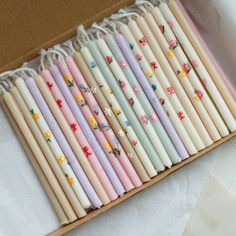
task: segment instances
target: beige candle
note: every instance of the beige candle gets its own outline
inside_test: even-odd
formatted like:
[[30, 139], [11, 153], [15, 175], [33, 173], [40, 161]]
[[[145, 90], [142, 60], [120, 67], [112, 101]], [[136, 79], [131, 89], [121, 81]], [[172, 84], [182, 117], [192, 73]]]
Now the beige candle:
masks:
[[[77, 219], [77, 218], [69, 202], [66, 197], [53, 173], [44, 156], [38, 144], [30, 130], [22, 114], [12, 96], [9, 92], [4, 92], [3, 97], [4, 100], [17, 123], [26, 140], [29, 145], [29, 146], [36, 158], [46, 177], [58, 198], [58, 199], [62, 206], [69, 220], [69, 221], [73, 221]], [[85, 211], [84, 214], [86, 214]]]
[[27, 142], [18, 126], [6, 104], [3, 100], [1, 96], [0, 99], [0, 104], [2, 105], [3, 109], [7, 116], [23, 147], [40, 181], [52, 205], [57, 215], [59, 220], [62, 225], [70, 223], [61, 205], [52, 189], [47, 180], [46, 177], [38, 163], [36, 159]]
[[236, 104], [234, 99], [226, 85], [223, 80], [222, 77], [219, 72], [216, 68], [211, 59], [202, 45], [201, 41], [200, 40], [194, 32], [192, 28], [181, 11], [181, 10], [176, 1], [169, 1], [169, 6], [172, 12], [178, 21], [185, 33], [195, 49], [211, 77], [216, 85], [218, 89], [234, 116], [235, 119], [236, 117]]
[[42, 94], [58, 123], [61, 128], [71, 147], [76, 156], [84, 170], [91, 183], [103, 204], [107, 204], [111, 201], [110, 200], [108, 196], [98, 178], [87, 159], [70, 127], [62, 113], [59, 108], [48, 88], [45, 82], [41, 76], [36, 76], [35, 81]]
[[27, 107], [27, 106], [24, 101], [18, 90], [15, 86], [10, 87], [10, 91], [18, 105], [24, 117], [24, 118], [32, 132], [37, 141], [45, 156], [48, 162], [59, 182], [69, 201], [75, 212], [78, 217], [82, 215], [81, 210], [83, 213], [83, 209], [81, 206], [79, 201], [67, 180], [51, 150], [42, 134], [39, 129], [35, 121]]

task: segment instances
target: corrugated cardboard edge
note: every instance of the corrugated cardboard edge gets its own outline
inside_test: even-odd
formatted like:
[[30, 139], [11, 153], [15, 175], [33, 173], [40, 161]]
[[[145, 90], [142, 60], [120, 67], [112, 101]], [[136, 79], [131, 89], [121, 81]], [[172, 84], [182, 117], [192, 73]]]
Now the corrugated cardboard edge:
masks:
[[39, 56], [39, 53], [42, 48], [47, 48], [51, 47], [56, 44], [61, 43], [75, 36], [76, 34], [76, 30], [79, 25], [82, 24], [86, 27], [90, 27], [93, 22], [98, 22], [109, 16], [123, 7], [126, 6], [130, 5], [134, 3], [134, 0], [122, 0], [107, 8], [93, 16], [89, 18], [83, 22], [78, 22], [71, 28], [64, 32], [60, 35], [40, 45], [22, 56], [19, 57], [11, 63], [0, 68], [0, 72], [4, 72], [5, 71], [14, 69], [21, 66], [23, 62], [25, 62], [30, 61]]
[[225, 137], [208, 147], [203, 150], [171, 168], [166, 170], [155, 177], [148, 182], [144, 184], [140, 187], [133, 190], [127, 193], [123, 196], [114, 201], [107, 205], [102, 207], [102, 208], [92, 211], [86, 216], [72, 223], [65, 226], [63, 226], [56, 230], [51, 233], [48, 234], [48, 236], [60, 236], [74, 229], [84, 223], [90, 220], [117, 205], [118, 205], [127, 199], [144, 190], [149, 188], [151, 186], [160, 181], [172, 173], [186, 165], [197, 159], [212, 150], [229, 140], [236, 136], [236, 132], [234, 132]]

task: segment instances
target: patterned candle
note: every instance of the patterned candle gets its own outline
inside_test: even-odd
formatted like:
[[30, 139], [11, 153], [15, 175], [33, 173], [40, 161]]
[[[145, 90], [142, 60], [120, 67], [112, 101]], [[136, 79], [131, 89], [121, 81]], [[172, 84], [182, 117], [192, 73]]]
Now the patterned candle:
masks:
[[[46, 124], [48, 125], [48, 129], [44, 134], [46, 139], [49, 144], [51, 139], [55, 139], [58, 143], [57, 143], [60, 147], [65, 156], [59, 156], [58, 159], [59, 162], [64, 162], [66, 157], [69, 162], [69, 164], [74, 171], [76, 180], [82, 185], [80, 190], [83, 190], [83, 195], [79, 196], [85, 196], [86, 201], [91, 200], [95, 207], [99, 207], [101, 203], [96, 193], [90, 183], [82, 168], [77, 159], [65, 137], [62, 132], [57, 122], [53, 116], [37, 86], [33, 78], [29, 77], [24, 80], [32, 96], [38, 107], [38, 111], [32, 107], [31, 111], [32, 111], [33, 116], [36, 112], [36, 118], [39, 110], [41, 112], [40, 116], [44, 119]], [[90, 202], [89, 205], [82, 205], [87, 208], [92, 207]], [[86, 203], [82, 198], [80, 203]], [[72, 178], [72, 183], [74, 180]]]
[[120, 85], [120, 87], [124, 93], [130, 105], [131, 106], [147, 134], [155, 149], [164, 165], [170, 168], [172, 164], [167, 153], [166, 152], [149, 119], [142, 106], [137, 98], [121, 68], [120, 68], [118, 63], [103, 39], [99, 37], [96, 41], [101, 53], [106, 60], [108, 65], [113, 73], [117, 81]]
[[135, 149], [136, 145], [134, 147], [131, 143], [133, 139], [128, 140], [130, 135], [128, 133], [129, 131], [121, 126], [116, 116], [110, 106], [97, 83], [94, 77], [82, 56], [79, 52], [74, 52], [73, 56], [80, 70], [83, 74], [90, 88], [91, 93], [92, 92], [99, 103], [102, 109], [106, 115], [109, 122], [115, 131], [116, 131], [121, 143], [125, 150], [128, 154], [130, 158], [130, 160], [142, 181], [145, 182], [149, 181], [150, 179], [148, 176], [152, 177], [156, 175], [158, 174], [149, 160], [148, 164], [147, 173], [137, 154], [139, 153], [138, 151], [136, 155]]
[[[122, 53], [119, 47], [117, 47], [117, 43], [119, 46], [120, 42], [120, 41], [124, 40], [123, 36], [121, 34], [117, 33], [116, 32], [115, 39], [110, 33], [105, 39], [106, 41], [112, 51], [114, 56], [116, 57], [117, 61], [122, 61], [125, 66], [121, 66], [122, 69], [135, 93], [143, 107], [145, 111], [148, 115], [150, 120], [164, 147], [169, 155], [170, 158], [174, 164], [175, 164], [181, 161], [180, 157], [179, 156], [169, 138], [158, 117], [147, 98], [144, 92], [140, 86], [134, 74], [125, 58]], [[136, 63], [136, 64], [131, 65], [131, 67], [139, 66], [137, 62]]]
[[[69, 219], [74, 220], [76, 219], [76, 215], [74, 214], [73, 210], [69, 205], [67, 200], [64, 196], [63, 192], [60, 187], [55, 176], [51, 170], [40, 148], [39, 147], [37, 142], [30, 130], [19, 108], [11, 94], [8, 92], [4, 92], [3, 94], [3, 98], [21, 131], [35, 156], [38, 162], [51, 186], [55, 192]], [[86, 213], [82, 207], [81, 206], [80, 216], [78, 217], [82, 217], [86, 215]], [[67, 206], [64, 204], [67, 202]]]
[[97, 194], [100, 200], [95, 202], [97, 203], [96, 207], [99, 207], [100, 204], [107, 204], [111, 201], [110, 200], [98, 178], [90, 164], [87, 157], [83, 151], [76, 138], [70, 126], [67, 122], [65, 118], [56, 101], [54, 101], [53, 97], [47, 85], [43, 80], [41, 76], [36, 76], [35, 78], [35, 82], [37, 85], [49, 107], [56, 120], [70, 145], [72, 150], [77, 158], [82, 167], [90, 182]]
[[[98, 74], [102, 80], [100, 82], [98, 79], [99, 86], [103, 89], [109, 91], [114, 94], [117, 100], [111, 100], [111, 108], [117, 104], [113, 102], [118, 101], [127, 116], [128, 120], [126, 122], [126, 126], [131, 125], [134, 129], [142, 144], [145, 147], [150, 159], [157, 170], [160, 171], [164, 170], [164, 167], [153, 147], [150, 142], [141, 125], [128, 103], [123, 94], [117, 82], [106, 63], [101, 54], [95, 43], [91, 41], [88, 44], [90, 51], [93, 56], [92, 61], [88, 61], [88, 66], [93, 61], [98, 65], [96, 67]], [[89, 50], [84, 46], [81, 50], [82, 56], [89, 56]], [[116, 109], [114, 113], [120, 113], [119, 106], [117, 111]]]
[[[192, 68], [188, 59], [183, 51], [182, 47], [180, 47], [170, 27], [165, 20], [160, 11], [159, 8], [155, 7], [151, 9], [151, 12], [159, 26], [163, 26], [165, 30], [164, 29], [163, 34], [168, 41], [168, 42], [173, 44], [176, 43], [175, 47], [172, 45], [171, 49], [173, 50], [181, 65], [183, 74], [185, 74], [188, 76], [189, 80], [194, 88], [196, 93], [196, 99], [202, 100], [201, 101], [217, 128], [217, 129], [223, 137], [229, 133], [214, 105], [209, 97], [202, 84], [197, 76], [195, 72]], [[219, 139], [220, 139], [220, 135], [216, 133], [215, 132], [215, 136], [213, 140], [215, 141]], [[195, 66], [197, 66], [196, 63]]]
[[183, 47], [185, 52], [191, 61], [191, 62], [200, 78], [203, 82], [206, 89], [210, 95], [215, 104], [229, 129], [232, 132], [236, 130], [236, 122], [231, 112], [222, 97], [214, 83], [212, 79], [202, 62], [192, 45], [183, 31], [166, 3], [162, 3], [159, 7], [163, 15], [168, 22], [172, 22], [174, 24], [173, 25], [172, 29], [180, 43]]
[[[137, 79], [138, 79], [140, 84], [145, 92], [154, 109], [158, 115], [170, 138], [181, 158], [185, 159], [189, 157], [189, 156], [183, 144], [174, 127], [171, 122], [172, 121], [175, 125], [175, 121], [179, 121], [178, 117], [174, 120], [176, 113], [174, 113], [171, 121], [170, 120], [167, 114], [164, 110], [162, 106], [166, 105], [166, 101], [161, 95], [158, 99], [154, 91], [156, 87], [150, 85], [147, 78], [143, 71], [147, 71], [138, 69], [137, 70], [138, 76], [136, 75]], [[127, 46], [128, 46], [126, 42], [123, 43], [121, 49], [128, 62], [135, 60], [138, 60], [141, 68], [145, 69], [143, 66], [150, 68], [149, 64], [144, 57], [127, 25], [123, 24], [120, 28], [121, 33], [125, 36], [129, 43], [130, 50]], [[152, 72], [148, 73], [148, 77], [154, 76]], [[132, 55], [133, 52], [133, 57]]]
[[[71, 109], [80, 125], [84, 132], [84, 133], [88, 132], [91, 132], [88, 130], [91, 130], [88, 124], [75, 100], [61, 74], [57, 66], [53, 64], [50, 68], [50, 72], [51, 72], [59, 88]], [[125, 191], [118, 177], [111, 166], [110, 163], [104, 155], [103, 156], [104, 152], [107, 153], [107, 151], [101, 152], [100, 146], [98, 144], [97, 140], [94, 135], [90, 135], [92, 134], [90, 133], [89, 141], [91, 145], [95, 144], [99, 151], [102, 155], [101, 161], [104, 165], [103, 166], [109, 177], [118, 195], [123, 195]]]
[[[213, 142], [209, 134], [213, 136], [214, 132], [218, 133], [218, 132], [213, 122], [202, 104], [200, 99], [196, 99], [196, 93], [194, 89], [188, 79], [182, 79], [183, 77], [187, 77], [186, 73], [182, 73], [182, 68], [175, 55], [173, 51], [169, 47], [169, 45], [158, 26], [154, 18], [151, 13], [147, 12], [144, 17], [152, 32], [154, 37], [159, 44], [161, 48], [173, 69], [174, 73], [171, 69], [167, 70], [170, 72], [169, 80], [173, 81], [173, 85], [175, 89], [175, 91], [179, 98], [182, 103], [184, 104], [187, 111], [190, 115], [192, 121], [205, 145], [208, 146], [212, 144]], [[152, 43], [152, 48], [154, 53], [157, 53], [155, 49], [155, 43]], [[155, 42], [154, 38], [151, 42]], [[163, 66], [163, 68], [167, 68], [167, 66]], [[178, 80], [174, 78], [180, 79]], [[165, 64], [165, 58], [164, 62]]]
[[[81, 146], [85, 155], [92, 166], [102, 184], [108, 195], [111, 200], [115, 200], [118, 197], [112, 185], [105, 172], [93, 150], [86, 138], [76, 119], [71, 110], [69, 106], [58, 87], [57, 86], [51, 74], [48, 70], [45, 69], [40, 73], [47, 84], [54, 98], [70, 126], [74, 134]], [[104, 204], [108, 203], [105, 198], [100, 197]]]
[[110, 126], [108, 122], [99, 105], [93, 95], [90, 91], [87, 84], [77, 66], [71, 56], [67, 56], [65, 59], [69, 67], [67, 67], [66, 63], [62, 61], [58, 61], [58, 66], [62, 74], [65, 78], [69, 76], [74, 80], [80, 91], [82, 95], [87, 102], [88, 106], [92, 112], [99, 125], [108, 141], [110, 143], [114, 153], [128, 176], [135, 187], [141, 186], [142, 183], [132, 165], [119, 141]]
[[44, 154], [49, 164], [60, 184], [67, 197], [77, 216], [80, 216], [81, 211], [82, 207], [71, 186], [67, 180], [55, 157], [48, 144], [36, 123], [36, 122], [32, 116], [32, 115], [24, 101], [18, 90], [15, 86], [10, 87], [10, 92], [13, 96], [23, 115], [25, 120], [27, 123]]
[[233, 114], [236, 120], [236, 106], [235, 102], [236, 96], [236, 88], [234, 88], [220, 66], [208, 48], [197, 29], [179, 0], [175, 1], [169, 1], [169, 6], [172, 12], [184, 31], [203, 63], [217, 87], [225, 101], [228, 106]]
[[[147, 52], [151, 50], [152, 53], [148, 54], [149, 59], [151, 64], [153, 65], [153, 61], [157, 60], [161, 67], [157, 68], [152, 66], [153, 71], [158, 75], [157, 72], [158, 70], [163, 69], [162, 73], [165, 67], [165, 73], [160, 74], [160, 78], [159, 80], [164, 90], [168, 96], [185, 128], [197, 149], [197, 150], [201, 150], [205, 148], [205, 145], [202, 140], [200, 136], [200, 132], [195, 127], [195, 123], [193, 123], [195, 115], [198, 117], [196, 111], [194, 113], [194, 117], [193, 117], [191, 113], [188, 113], [188, 107], [185, 106], [188, 100], [192, 109], [193, 107], [189, 99], [186, 101], [184, 96], [180, 95], [178, 98], [175, 88], [179, 86], [173, 86], [177, 84], [181, 87], [181, 92], [183, 89], [175, 75], [168, 62], [164, 54], [152, 33], [147, 23], [144, 18], [140, 16], [136, 20], [138, 24], [144, 35], [142, 36], [146, 37], [147, 42], [144, 46], [140, 46]], [[171, 71], [171, 77], [168, 71]], [[201, 123], [200, 119], [197, 120]], [[169, 74], [168, 79], [166, 78]]]

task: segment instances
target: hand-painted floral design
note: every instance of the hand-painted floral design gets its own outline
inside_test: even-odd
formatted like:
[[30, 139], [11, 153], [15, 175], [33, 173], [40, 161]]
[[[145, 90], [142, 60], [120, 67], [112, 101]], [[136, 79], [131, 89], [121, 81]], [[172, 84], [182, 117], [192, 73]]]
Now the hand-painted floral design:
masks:
[[110, 128], [111, 127], [107, 124], [102, 123], [101, 126], [101, 128], [106, 130], [107, 132]]
[[95, 87], [91, 87], [90, 90], [92, 93], [93, 94], [97, 93], [97, 88]]
[[179, 112], [178, 113], [178, 117], [181, 119], [179, 120], [183, 120], [185, 117], [184, 113], [181, 111]]
[[129, 98], [128, 101], [131, 106], [135, 105], [133, 104], [135, 103], [133, 98]]
[[164, 25], [160, 24], [159, 27], [159, 28], [163, 34], [165, 32], [165, 28]]
[[194, 60], [192, 61], [193, 67], [198, 68], [199, 65], [198, 64], [197, 60]]
[[95, 61], [92, 61], [90, 62], [91, 68], [95, 68], [97, 66]]
[[141, 116], [141, 120], [143, 124], [147, 124], [148, 122], [148, 117], [146, 115], [142, 115], [144, 116]]
[[68, 182], [72, 185], [75, 183], [75, 179], [72, 177], [67, 177]]
[[171, 95], [175, 94], [174, 88], [172, 86], [167, 88], [167, 92]]
[[89, 148], [90, 147], [84, 146], [82, 149], [84, 153], [87, 158], [92, 155], [92, 153]]
[[115, 141], [116, 146], [117, 147], [113, 148], [113, 152], [115, 155], [116, 156], [120, 156], [121, 154], [121, 149], [119, 143], [119, 141], [115, 135], [114, 139], [114, 143]]
[[126, 68], [126, 64], [125, 60], [121, 59], [123, 60], [120, 60], [119, 64], [122, 69], [125, 69]]
[[197, 88], [194, 93], [196, 94], [195, 99], [196, 100], [198, 101], [201, 100], [204, 94], [203, 93], [201, 90], [197, 90]]
[[90, 93], [90, 89], [83, 84], [82, 83], [78, 86], [86, 93]]
[[133, 159], [134, 157], [132, 153], [127, 153], [129, 159]]
[[47, 142], [51, 142], [51, 132], [50, 131], [46, 131], [44, 134], [44, 136]]
[[146, 41], [145, 37], [142, 37], [139, 41], [140, 44], [144, 46], [147, 44], [147, 39]]
[[132, 51], [134, 48], [134, 44], [133, 43], [129, 43], [129, 46]]
[[119, 85], [120, 83], [121, 88], [125, 88], [126, 86], [126, 81], [123, 80], [119, 80]]
[[118, 108], [117, 107], [114, 111], [116, 115], [120, 115], [121, 114], [121, 110]]
[[107, 57], [106, 55], [106, 60], [108, 64], [110, 64], [114, 61], [113, 60], [112, 56], [108, 55]]
[[123, 130], [119, 130], [118, 132], [119, 136], [124, 137], [125, 135], [124, 131]]
[[63, 164], [68, 162], [67, 161], [65, 157], [66, 156], [60, 155], [57, 159], [59, 164]]
[[49, 87], [50, 91], [53, 86], [53, 84], [48, 81], [47, 84], [47, 86]]
[[170, 49], [174, 50], [178, 45], [178, 42], [175, 40], [173, 39], [169, 41]]
[[156, 61], [154, 61], [150, 63], [150, 65], [154, 70], [158, 68], [158, 65]]
[[154, 92], [155, 91], [156, 91], [157, 88], [155, 84], [152, 84], [151, 86]]
[[171, 49], [167, 51], [167, 56], [169, 57], [173, 57], [175, 55], [173, 50]]
[[82, 95], [79, 94], [75, 96], [76, 101], [80, 103], [81, 107], [85, 106], [86, 104], [87, 106], [87, 101], [85, 100], [84, 99]]
[[40, 119], [40, 114], [39, 113], [35, 113], [33, 109], [30, 110], [30, 111], [34, 120], [36, 120]]
[[142, 55], [138, 53], [135, 55], [136, 60], [138, 61], [142, 60]]
[[188, 74], [191, 69], [191, 67], [189, 63], [184, 63], [183, 66], [183, 70]]
[[139, 91], [139, 87], [135, 84], [131, 86], [133, 87], [132, 88], [135, 93], [138, 93]]
[[131, 142], [134, 147], [137, 143], [137, 140], [132, 140]]
[[93, 109], [95, 114], [98, 115], [99, 115], [99, 111], [100, 109], [98, 104], [95, 104], [93, 105], [94, 109]]
[[126, 127], [130, 126], [130, 123], [127, 119], [125, 122]]
[[109, 86], [108, 91], [111, 95], [113, 92], [113, 91]]
[[202, 80], [203, 85], [206, 86], [207, 85], [207, 81], [204, 77]]
[[172, 30], [174, 27], [174, 23], [172, 21], [168, 20], [167, 23], [170, 27]]
[[177, 70], [177, 75], [180, 75], [182, 79], [183, 78], [186, 77], [187, 74], [183, 68], [182, 71]]
[[91, 127], [92, 126], [96, 131], [96, 129], [100, 129], [99, 125], [98, 124], [94, 118], [95, 117], [90, 117], [88, 120], [88, 121]]
[[152, 71], [147, 71], [146, 73], [146, 77], [150, 79], [151, 77], [152, 79], [153, 75]]
[[64, 76], [64, 79], [67, 83], [69, 87], [75, 86], [74, 85], [74, 81], [69, 74], [68, 74]]
[[105, 146], [106, 150], [110, 153], [113, 153], [113, 151], [111, 147], [111, 146], [108, 141], [105, 142]]
[[160, 98], [159, 100], [162, 106], [163, 105], [165, 104], [165, 99], [164, 98]]
[[150, 118], [153, 122], [154, 121], [158, 120], [158, 117], [155, 112], [151, 112], [153, 113], [150, 113]]
[[76, 123], [72, 123], [71, 125], [70, 123], [70, 126], [73, 132], [77, 131], [78, 129], [78, 125]]
[[62, 106], [62, 101], [63, 100], [59, 99], [55, 102], [57, 102], [57, 104], [59, 107], [60, 109], [63, 105]]
[[109, 108], [104, 108], [104, 112], [106, 116], [112, 116], [112, 110]]

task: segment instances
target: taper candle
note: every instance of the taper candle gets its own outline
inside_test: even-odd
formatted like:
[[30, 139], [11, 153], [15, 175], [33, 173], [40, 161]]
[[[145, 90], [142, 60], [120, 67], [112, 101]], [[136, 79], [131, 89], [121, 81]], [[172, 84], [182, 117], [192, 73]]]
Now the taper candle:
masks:
[[149, 176], [152, 177], [156, 175], [157, 173], [154, 168], [150, 162], [149, 161], [150, 165], [149, 171], [144, 169], [144, 167], [141, 162], [138, 156], [138, 151], [136, 154], [135, 147], [131, 145], [132, 138], [131, 140], [127, 139], [129, 138], [128, 131], [127, 129], [123, 129], [114, 113], [110, 107], [108, 102], [103, 94], [94, 77], [82, 56], [79, 52], [74, 52], [73, 57], [76, 63], [87, 82], [91, 92], [92, 92], [94, 96], [99, 103], [102, 109], [106, 115], [109, 122], [113, 128], [113, 129], [117, 134], [118, 138], [119, 138], [122, 145], [129, 156], [131, 162], [138, 174], [142, 182], [146, 182], [150, 180]]
[[[47, 84], [54, 98], [70, 126], [74, 134], [81, 146], [83, 151], [85, 154], [88, 160], [96, 173], [104, 188], [108, 195], [111, 200], [115, 200], [118, 197], [111, 183], [99, 161], [83, 132], [76, 119], [69, 106], [58, 87], [53, 78], [50, 72], [46, 69], [44, 69], [40, 73]], [[103, 204], [106, 204], [107, 200], [100, 197], [100, 198], [103, 202]]]
[[87, 137], [90, 144], [96, 151], [96, 153], [100, 159], [99, 159], [105, 170], [116, 191], [118, 195], [123, 195], [125, 191], [119, 179], [107, 158], [104, 151], [103, 150], [99, 144], [96, 138], [87, 122], [82, 113], [79, 106], [77, 104], [63, 78], [59, 80], [56, 79], [56, 75], [59, 74], [60, 77], [60, 72], [57, 66], [53, 64], [50, 68], [50, 72], [54, 75], [54, 78], [59, 88], [71, 109], [75, 116], [77, 121], [82, 129], [84, 133], [85, 133], [90, 136]]

